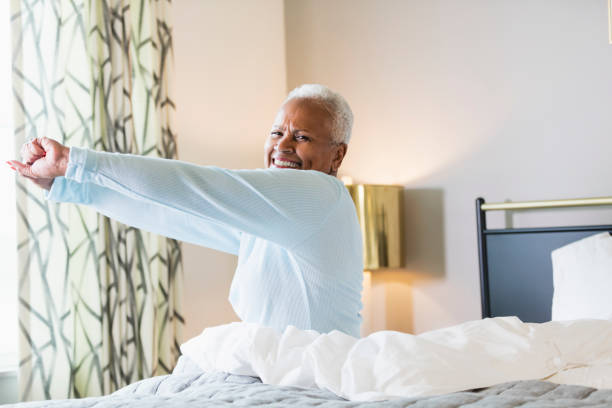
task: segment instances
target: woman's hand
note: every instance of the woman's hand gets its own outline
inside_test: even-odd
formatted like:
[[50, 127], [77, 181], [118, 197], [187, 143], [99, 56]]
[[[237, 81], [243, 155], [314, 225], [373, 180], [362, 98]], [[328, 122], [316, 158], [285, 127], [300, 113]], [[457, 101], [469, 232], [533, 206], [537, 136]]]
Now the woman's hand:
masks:
[[69, 157], [70, 148], [63, 145], [52, 139], [42, 137], [30, 141], [22, 146], [21, 153], [23, 163], [15, 160], [7, 161], [8, 164], [22, 176], [30, 179], [36, 184], [42, 188], [49, 190], [55, 177], [61, 176], [65, 175]]

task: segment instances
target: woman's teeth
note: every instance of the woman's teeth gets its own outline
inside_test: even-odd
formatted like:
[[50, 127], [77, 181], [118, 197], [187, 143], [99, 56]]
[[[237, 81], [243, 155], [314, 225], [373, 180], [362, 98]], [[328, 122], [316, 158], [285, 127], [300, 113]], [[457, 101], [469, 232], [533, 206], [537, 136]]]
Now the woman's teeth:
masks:
[[273, 163], [277, 166], [286, 167], [299, 168], [300, 166], [296, 163], [288, 161], [279, 160], [275, 159]]

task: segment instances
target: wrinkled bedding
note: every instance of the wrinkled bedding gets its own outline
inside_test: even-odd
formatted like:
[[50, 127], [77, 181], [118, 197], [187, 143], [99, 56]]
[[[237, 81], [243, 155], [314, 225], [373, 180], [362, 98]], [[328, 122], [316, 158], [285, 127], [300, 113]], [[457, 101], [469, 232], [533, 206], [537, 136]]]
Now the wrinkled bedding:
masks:
[[358, 339], [337, 331], [323, 334], [289, 326], [282, 334], [266, 327], [248, 323], [235, 323], [205, 329], [201, 335], [193, 338], [181, 346], [181, 351], [205, 372], [220, 371], [257, 377], [267, 384], [325, 389], [351, 401], [377, 401], [398, 398], [426, 397], [491, 386], [516, 381], [543, 380], [551, 378], [556, 382], [573, 382], [572, 378], [580, 378], [581, 385], [597, 388], [612, 388], [612, 377], [598, 378], [612, 363], [612, 321], [598, 320], [584, 320], [540, 323], [524, 323], [515, 317], [499, 317], [468, 322], [416, 335], [390, 331], [383, 331]]
[[485, 407], [513, 407], [526, 406], [534, 408], [579, 407], [612, 407], [612, 390], [598, 390], [587, 387], [567, 385], [559, 385], [542, 381], [523, 381], [506, 383], [479, 390], [469, 391], [424, 398], [410, 398], [373, 402], [354, 402], [345, 400], [328, 391], [288, 386], [277, 386], [262, 384], [258, 378], [224, 373], [202, 373], [178, 374], [156, 377], [138, 382], [124, 388], [106, 397], [88, 398], [78, 400], [46, 401], [16, 404], [20, 408], [47, 407], [84, 408], [131, 407], [177, 407], [264, 406], [274, 407], [285, 406], [305, 407], [316, 406], [328, 408], [345, 407], [411, 407], [417, 408], [438, 407], [448, 408], [466, 406], [474, 408]]

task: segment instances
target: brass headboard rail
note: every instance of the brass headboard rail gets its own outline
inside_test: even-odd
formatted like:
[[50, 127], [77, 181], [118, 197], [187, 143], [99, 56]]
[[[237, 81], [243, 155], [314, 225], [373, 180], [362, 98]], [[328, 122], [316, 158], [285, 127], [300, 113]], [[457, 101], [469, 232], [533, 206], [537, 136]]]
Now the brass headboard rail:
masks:
[[513, 202], [491, 203], [483, 203], [481, 206], [481, 211], [515, 210], [536, 209], [550, 208], [569, 207], [597, 206], [608, 205], [612, 205], [612, 197], [600, 197], [598, 198], [568, 199], [560, 200], [535, 201]]

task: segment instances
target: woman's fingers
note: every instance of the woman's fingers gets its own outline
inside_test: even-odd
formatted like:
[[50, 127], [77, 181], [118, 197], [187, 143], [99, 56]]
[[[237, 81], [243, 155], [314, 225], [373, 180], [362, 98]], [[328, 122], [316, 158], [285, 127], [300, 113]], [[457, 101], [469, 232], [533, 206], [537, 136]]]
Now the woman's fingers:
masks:
[[43, 178], [52, 179], [55, 177], [64, 175], [68, 164], [70, 150], [69, 148], [50, 138], [43, 137], [33, 140], [23, 145], [21, 150], [22, 158], [22, 162], [14, 160], [6, 162], [23, 176], [33, 177], [39, 179]]
[[34, 178], [36, 178], [32, 173], [30, 165], [24, 164], [18, 161], [14, 160], [7, 161], [7, 165], [8, 164], [21, 175], [25, 177]]
[[23, 160], [26, 164], [32, 164], [33, 162], [46, 155], [45, 151], [37, 139], [34, 139], [29, 142], [25, 143], [22, 147], [20, 152]]
[[35, 154], [41, 155], [45, 155], [45, 151], [40, 142], [38, 139], [34, 139], [28, 144], [31, 152]]
[[43, 178], [34, 176], [31, 170], [31, 166], [24, 164], [18, 161], [10, 160], [5, 163], [10, 166], [10, 168], [14, 170], [21, 176], [30, 180], [40, 187], [49, 191], [54, 181], [54, 178]]
[[37, 160], [43, 157], [46, 157], [43, 155], [39, 155], [27, 154], [22, 157], [23, 162], [29, 165], [31, 165]]
[[41, 155], [45, 152], [37, 141], [37, 139], [33, 139], [23, 144], [21, 148], [20, 152], [22, 156], [27, 155], [25, 154]]
[[43, 151], [48, 152], [52, 150], [57, 150], [63, 147], [63, 145], [57, 141], [53, 139], [45, 137], [37, 138], [37, 142]]

